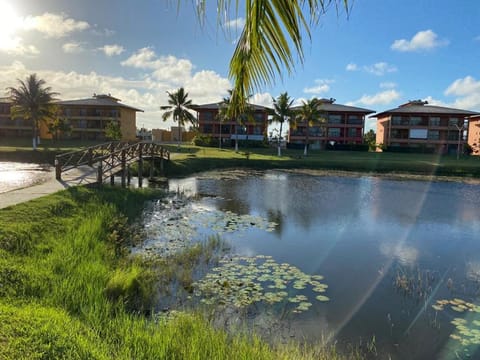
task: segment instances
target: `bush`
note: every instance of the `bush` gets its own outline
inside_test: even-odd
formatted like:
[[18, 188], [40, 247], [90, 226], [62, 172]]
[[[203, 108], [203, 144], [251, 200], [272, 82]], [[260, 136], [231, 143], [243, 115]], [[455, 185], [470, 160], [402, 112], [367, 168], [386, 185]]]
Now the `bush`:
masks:
[[365, 151], [365, 152], [369, 151], [369, 145], [367, 144], [342, 144], [336, 143], [333, 145], [327, 143], [326, 148], [328, 150], [350, 151]]
[[214, 138], [209, 135], [208, 135], [199, 134], [194, 137], [192, 141], [194, 145], [198, 146], [211, 147], [218, 147], [219, 145], [219, 140], [216, 138]]

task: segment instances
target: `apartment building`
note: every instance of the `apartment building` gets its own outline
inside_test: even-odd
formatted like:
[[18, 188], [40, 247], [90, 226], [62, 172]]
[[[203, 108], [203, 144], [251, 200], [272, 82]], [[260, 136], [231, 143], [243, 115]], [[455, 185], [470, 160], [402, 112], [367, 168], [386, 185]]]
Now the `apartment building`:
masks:
[[409, 150], [413, 151], [439, 153], [444, 154], [462, 152], [467, 141], [468, 135], [468, 117], [479, 114], [471, 111], [452, 108], [430, 105], [425, 101], [415, 100], [401, 105], [394, 109], [388, 110], [371, 116], [377, 119], [377, 125], [376, 140], [377, 144], [382, 144], [387, 147], [392, 151], [404, 151]]
[[[113, 121], [119, 123], [122, 135], [122, 140], [129, 141], [136, 139], [136, 113], [144, 111], [121, 103], [120, 100], [108, 94], [94, 94], [92, 98], [60, 101], [56, 102], [61, 111], [61, 115], [70, 127], [70, 131], [64, 134], [60, 134], [60, 138], [67, 139], [94, 140], [105, 140], [105, 129], [108, 124]], [[21, 118], [12, 119], [10, 115], [11, 104], [8, 98], [0, 98], [0, 137], [32, 137], [32, 121]], [[46, 139], [52, 137], [48, 132], [46, 124], [40, 122], [40, 137]]]
[[[339, 144], [362, 144], [364, 131], [365, 117], [366, 115], [374, 113], [375, 111], [368, 109], [344, 105], [335, 103], [335, 99], [332, 98], [328, 99], [320, 99], [321, 107], [325, 121], [320, 124], [313, 124], [313, 126], [309, 126], [309, 142], [314, 147], [323, 148], [328, 144], [332, 145]], [[307, 124], [290, 122], [288, 137], [288, 142], [292, 144], [304, 144], [306, 138]], [[302, 107], [296, 107], [292, 110], [298, 110]]]
[[214, 103], [194, 106], [193, 108], [197, 113], [197, 120], [200, 133], [216, 139], [221, 139], [222, 143], [232, 143], [236, 137], [240, 140], [262, 141], [267, 137], [268, 117], [271, 110], [267, 107], [256, 105], [249, 105], [253, 112], [253, 117], [240, 124], [233, 119], [220, 121], [218, 116], [222, 103]]
[[469, 125], [467, 142], [471, 146], [472, 150], [472, 155], [480, 155], [480, 115], [474, 115], [469, 118]]

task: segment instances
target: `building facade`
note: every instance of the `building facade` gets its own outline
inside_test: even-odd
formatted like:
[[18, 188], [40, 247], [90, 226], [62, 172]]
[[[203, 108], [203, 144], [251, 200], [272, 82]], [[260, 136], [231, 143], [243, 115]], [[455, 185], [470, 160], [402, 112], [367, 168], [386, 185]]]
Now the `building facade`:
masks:
[[443, 154], [462, 152], [467, 141], [468, 135], [468, 117], [479, 114], [471, 111], [430, 105], [426, 101], [417, 100], [401, 105], [394, 109], [388, 110], [371, 116], [377, 119], [377, 123], [376, 142], [392, 151], [396, 150], [400, 151], [409, 149], [413, 151], [438, 153]]
[[[362, 144], [364, 131], [365, 119], [366, 115], [374, 113], [375, 111], [367, 109], [338, 104], [335, 103], [335, 99], [332, 98], [328, 99], [320, 99], [324, 120], [322, 123], [309, 126], [309, 141], [312, 146], [319, 148], [323, 148], [329, 144], [333, 146], [336, 144]], [[288, 137], [289, 144], [305, 144], [306, 138], [307, 124], [290, 122]], [[296, 107], [292, 110], [298, 110], [302, 107]]]
[[469, 118], [469, 123], [468, 136], [467, 141], [470, 146], [472, 150], [472, 155], [480, 155], [480, 115], [474, 115]]
[[[94, 94], [92, 98], [54, 102], [59, 106], [61, 116], [69, 126], [70, 131], [60, 134], [60, 138], [65, 139], [94, 140], [105, 140], [105, 129], [110, 122], [114, 122], [119, 123], [123, 141], [132, 141], [136, 139], [136, 113], [142, 110], [123, 104], [118, 99], [108, 95]], [[0, 137], [32, 137], [32, 124], [31, 120], [26, 120], [22, 118], [12, 119], [10, 115], [11, 103], [7, 98], [0, 99]], [[49, 134], [45, 122], [40, 122], [40, 137], [44, 139], [52, 138], [52, 134]]]
[[247, 120], [240, 124], [233, 119], [221, 121], [218, 115], [221, 107], [223, 103], [213, 103], [211, 104], [197, 105], [192, 108], [197, 112], [197, 121], [200, 134], [206, 135], [221, 141], [223, 143], [231, 143], [236, 137], [240, 140], [263, 141], [267, 138], [268, 116], [272, 109], [257, 105], [249, 105], [253, 111], [253, 115], [251, 119]]

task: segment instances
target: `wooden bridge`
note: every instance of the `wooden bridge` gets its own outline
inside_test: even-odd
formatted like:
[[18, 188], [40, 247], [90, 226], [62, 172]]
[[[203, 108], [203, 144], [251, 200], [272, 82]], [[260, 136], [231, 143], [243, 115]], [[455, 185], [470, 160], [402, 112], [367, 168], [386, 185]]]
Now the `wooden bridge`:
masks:
[[87, 166], [96, 174], [96, 183], [101, 184], [110, 177], [110, 183], [114, 184], [114, 174], [120, 174], [122, 181], [122, 186], [125, 186], [127, 181], [130, 182], [130, 163], [139, 162], [138, 171], [139, 187], [142, 183], [143, 171], [143, 163], [146, 158], [150, 161], [150, 177], [153, 176], [154, 163], [156, 158], [160, 159], [160, 167], [163, 172], [164, 160], [170, 160], [170, 152], [162, 146], [149, 142], [138, 142], [134, 143], [120, 142], [111, 142], [90, 147], [77, 151], [67, 153], [55, 156], [55, 174], [58, 181], [62, 180], [62, 173], [74, 169]]

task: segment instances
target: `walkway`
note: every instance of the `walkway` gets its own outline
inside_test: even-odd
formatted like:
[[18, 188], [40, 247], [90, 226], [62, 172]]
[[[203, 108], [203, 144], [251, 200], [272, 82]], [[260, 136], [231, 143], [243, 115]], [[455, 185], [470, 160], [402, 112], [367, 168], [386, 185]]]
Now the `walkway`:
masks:
[[63, 172], [61, 181], [55, 180], [55, 172], [53, 168], [48, 177], [48, 180], [40, 184], [19, 189], [12, 190], [4, 193], [0, 193], [0, 209], [28, 201], [63, 190], [69, 187], [82, 185], [93, 184], [96, 182], [97, 170], [86, 166]]

